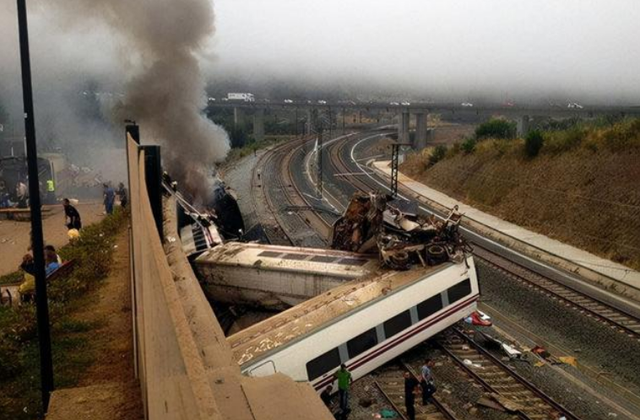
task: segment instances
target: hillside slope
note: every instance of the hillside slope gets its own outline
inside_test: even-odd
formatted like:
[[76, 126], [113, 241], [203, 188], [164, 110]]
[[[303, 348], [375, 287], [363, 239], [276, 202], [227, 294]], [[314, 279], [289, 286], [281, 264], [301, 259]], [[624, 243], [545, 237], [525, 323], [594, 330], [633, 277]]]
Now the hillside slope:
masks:
[[545, 153], [533, 159], [526, 159], [522, 152], [522, 141], [514, 141], [513, 145], [506, 147], [498, 141], [489, 141], [480, 145], [477, 150], [470, 154], [456, 153], [429, 167], [426, 154], [414, 154], [400, 168], [405, 174], [470, 205], [514, 223], [636, 269], [640, 269], [640, 149], [636, 148], [620, 151], [601, 149], [596, 151], [580, 147], [561, 153]]

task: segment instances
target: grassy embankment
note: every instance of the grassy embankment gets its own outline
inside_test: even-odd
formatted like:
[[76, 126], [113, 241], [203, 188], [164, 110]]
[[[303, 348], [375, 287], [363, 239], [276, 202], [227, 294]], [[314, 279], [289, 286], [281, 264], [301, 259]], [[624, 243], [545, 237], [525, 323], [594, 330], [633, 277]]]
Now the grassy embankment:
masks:
[[400, 168], [405, 174], [464, 202], [509, 221], [636, 269], [640, 269], [640, 144], [640, 119], [625, 119], [614, 122], [607, 121], [575, 122], [565, 127], [551, 127], [533, 134], [526, 139], [516, 138], [510, 132], [502, 133], [494, 127], [489, 132], [498, 133], [496, 138], [479, 128], [475, 136], [449, 148], [438, 147], [411, 155]]
[[273, 136], [265, 136], [264, 140], [260, 142], [252, 142], [240, 148], [232, 148], [229, 152], [223, 164], [223, 166], [229, 165], [261, 149], [286, 141], [296, 138], [296, 136], [278, 135]]
[[[75, 268], [72, 274], [48, 284], [48, 289], [55, 384], [57, 389], [76, 385], [82, 373], [94, 362], [98, 350], [91, 345], [92, 331], [100, 326], [93, 323], [74, 319], [74, 312], [92, 303], [88, 298], [89, 292], [98, 288], [109, 273], [113, 257], [115, 237], [127, 223], [128, 214], [118, 208], [115, 213], [98, 223], [84, 228], [79, 240], [60, 249], [59, 253], [64, 260], [75, 260]], [[24, 304], [16, 308], [0, 307], [0, 418], [15, 419], [30, 419], [41, 417], [39, 360], [35, 305]], [[0, 283], [9, 283], [22, 278], [21, 272], [0, 277]]]

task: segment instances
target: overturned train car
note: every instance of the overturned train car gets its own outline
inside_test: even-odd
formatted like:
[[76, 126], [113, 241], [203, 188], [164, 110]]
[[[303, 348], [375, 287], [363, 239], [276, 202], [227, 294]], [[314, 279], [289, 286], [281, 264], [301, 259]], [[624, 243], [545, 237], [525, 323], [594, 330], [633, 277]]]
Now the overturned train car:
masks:
[[389, 271], [381, 275], [350, 282], [309, 300], [280, 314], [229, 337], [234, 356], [244, 373], [253, 376], [263, 376], [281, 372], [298, 381], [309, 381], [319, 393], [335, 381], [333, 375], [343, 362], [351, 370], [354, 380], [359, 378], [476, 311], [479, 290], [476, 272], [472, 257], [468, 256], [458, 263], [448, 262], [406, 271]]

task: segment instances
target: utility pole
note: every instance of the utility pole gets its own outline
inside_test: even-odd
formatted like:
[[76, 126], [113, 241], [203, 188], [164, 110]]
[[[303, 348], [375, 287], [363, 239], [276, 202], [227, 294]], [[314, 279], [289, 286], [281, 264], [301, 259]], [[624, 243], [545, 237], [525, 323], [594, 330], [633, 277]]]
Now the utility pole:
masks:
[[18, 21], [24, 110], [26, 143], [29, 184], [29, 198], [32, 234], [32, 248], [35, 265], [35, 273], [37, 322], [40, 356], [41, 390], [42, 395], [43, 413], [47, 411], [51, 393], [54, 389], [54, 384], [48, 304], [47, 296], [45, 267], [40, 195], [38, 172], [33, 100], [27, 18], [26, 0], [17, 0]]
[[318, 197], [321, 199], [323, 198], [323, 158], [322, 154], [323, 150], [323, 129], [321, 126], [318, 131], [317, 154], [317, 185], [316, 183]]
[[399, 159], [400, 147], [405, 146], [409, 146], [411, 143], [392, 143], [391, 177], [391, 184], [390, 188], [391, 190], [391, 194], [394, 199], [397, 198], [398, 190], [398, 181], [399, 163]]

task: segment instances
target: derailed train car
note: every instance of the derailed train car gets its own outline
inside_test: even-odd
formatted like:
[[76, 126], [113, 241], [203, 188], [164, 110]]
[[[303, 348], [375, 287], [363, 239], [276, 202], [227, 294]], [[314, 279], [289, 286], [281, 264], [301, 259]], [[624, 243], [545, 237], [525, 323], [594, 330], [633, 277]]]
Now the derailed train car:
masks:
[[309, 381], [319, 393], [335, 381], [333, 375], [343, 362], [351, 370], [354, 380], [359, 378], [469, 315], [475, 311], [479, 293], [476, 271], [471, 256], [456, 263], [450, 262], [404, 271], [389, 271], [375, 278], [358, 280], [343, 285], [229, 337], [234, 355], [244, 373], [253, 376], [265, 376], [279, 371], [298, 381]]

